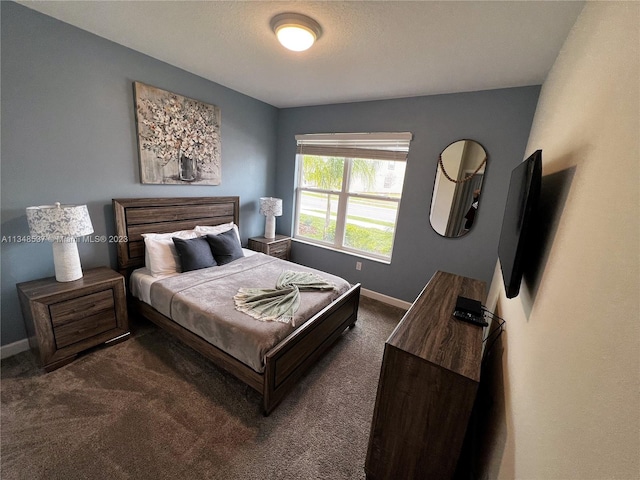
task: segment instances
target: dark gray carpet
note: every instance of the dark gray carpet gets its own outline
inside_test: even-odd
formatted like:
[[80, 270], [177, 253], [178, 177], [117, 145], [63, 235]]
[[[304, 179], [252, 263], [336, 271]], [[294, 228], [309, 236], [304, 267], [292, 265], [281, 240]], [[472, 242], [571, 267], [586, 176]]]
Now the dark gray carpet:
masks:
[[74, 362], [48, 374], [39, 370], [31, 353], [25, 352], [3, 361], [1, 369], [1, 479], [79, 479], [98, 478], [123, 479], [362, 479], [369, 433], [384, 342], [405, 311], [362, 297], [357, 327], [347, 331], [303, 379], [269, 417], [262, 417], [258, 394], [190, 349], [146, 322], [138, 325], [132, 338], [120, 344], [91, 351]]

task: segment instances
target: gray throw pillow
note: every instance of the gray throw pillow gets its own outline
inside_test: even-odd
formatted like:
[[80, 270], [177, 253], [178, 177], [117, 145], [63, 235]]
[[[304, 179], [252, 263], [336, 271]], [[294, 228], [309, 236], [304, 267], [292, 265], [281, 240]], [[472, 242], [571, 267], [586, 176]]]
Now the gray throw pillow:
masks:
[[206, 238], [209, 243], [214, 258], [218, 265], [224, 265], [244, 256], [240, 243], [234, 230], [229, 230], [229, 231], [216, 235], [210, 234], [206, 235]]
[[210, 267], [218, 265], [213, 255], [207, 239], [203, 237], [198, 237], [190, 239], [184, 239], [172, 237], [173, 242], [179, 257], [182, 272], [190, 271]]

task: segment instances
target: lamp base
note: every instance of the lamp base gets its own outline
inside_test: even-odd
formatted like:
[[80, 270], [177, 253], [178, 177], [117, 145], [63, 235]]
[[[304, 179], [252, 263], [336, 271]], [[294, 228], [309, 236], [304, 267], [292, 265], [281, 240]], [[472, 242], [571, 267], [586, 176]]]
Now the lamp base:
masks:
[[266, 217], [265, 228], [265, 232], [264, 237], [270, 239], [275, 238], [275, 216], [271, 215], [267, 215]]
[[75, 238], [68, 238], [61, 241], [53, 241], [53, 251], [55, 275], [57, 282], [69, 282], [79, 279], [83, 277], [77, 246]]

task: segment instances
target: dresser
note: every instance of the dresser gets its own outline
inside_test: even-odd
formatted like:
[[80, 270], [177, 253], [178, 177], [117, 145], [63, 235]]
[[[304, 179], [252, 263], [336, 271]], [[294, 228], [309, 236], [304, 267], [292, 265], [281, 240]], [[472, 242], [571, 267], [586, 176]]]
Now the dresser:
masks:
[[248, 243], [248, 248], [252, 250], [264, 253], [271, 256], [286, 260], [290, 260], [291, 242], [291, 237], [283, 235], [276, 235], [275, 238], [257, 237], [249, 238]]
[[384, 353], [370, 435], [365, 470], [368, 480], [391, 479], [441, 479], [453, 478], [474, 403], [480, 378], [483, 338], [483, 328], [452, 317], [458, 295], [485, 302], [485, 282], [444, 272], [436, 272], [385, 343]]
[[47, 371], [51, 371], [71, 361], [81, 352], [96, 345], [126, 338], [129, 334], [124, 277], [118, 273], [106, 267], [84, 270], [82, 278], [69, 282], [58, 282], [52, 277], [18, 284], [17, 288], [31, 348], [37, 356], [43, 368]]

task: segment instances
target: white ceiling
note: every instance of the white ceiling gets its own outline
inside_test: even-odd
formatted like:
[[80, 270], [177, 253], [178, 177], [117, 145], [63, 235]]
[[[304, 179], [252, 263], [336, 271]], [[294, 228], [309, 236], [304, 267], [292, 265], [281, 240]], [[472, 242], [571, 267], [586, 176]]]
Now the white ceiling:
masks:
[[[470, 2], [444, 1], [262, 1], [19, 1], [23, 5], [278, 107], [302, 106], [458, 92], [541, 84], [584, 4], [576, 1]], [[287, 11], [305, 14], [320, 22], [324, 33], [308, 52], [293, 53], [280, 46], [269, 26], [272, 16]]]

